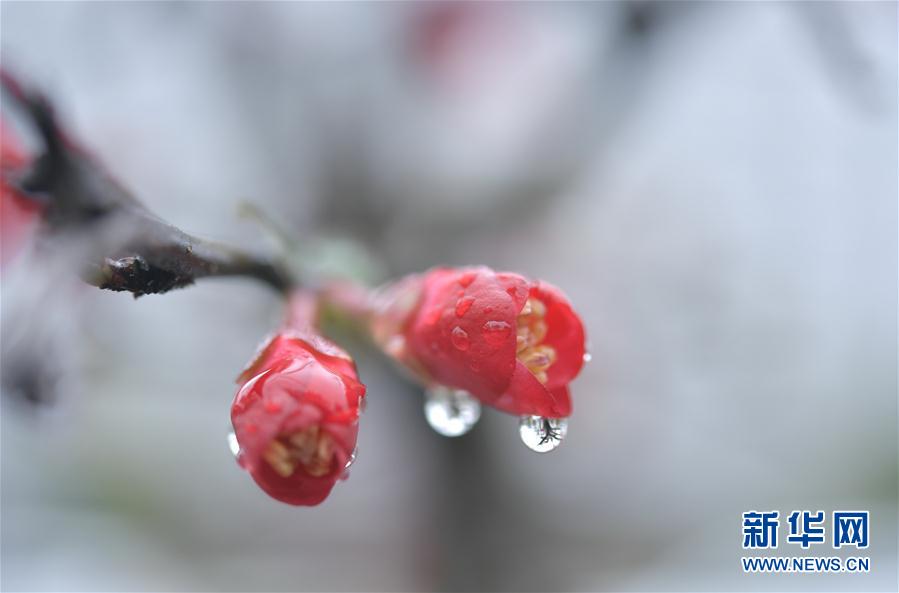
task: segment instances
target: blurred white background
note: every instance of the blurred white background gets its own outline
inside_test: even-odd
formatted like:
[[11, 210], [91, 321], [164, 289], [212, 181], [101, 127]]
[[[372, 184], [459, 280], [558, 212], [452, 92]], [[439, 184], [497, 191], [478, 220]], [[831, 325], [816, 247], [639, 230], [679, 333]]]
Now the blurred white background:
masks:
[[[280, 316], [277, 299], [263, 287], [241, 280], [211, 280], [172, 294], [138, 299], [3, 269], [3, 338], [14, 320], [30, 332], [55, 335], [55, 346], [36, 355], [63, 368], [55, 405], [31, 408], [6, 392], [2, 402], [2, 589], [7, 590], [897, 590], [897, 11], [895, 3], [639, 3], [566, 4], [6, 3], [0, 5], [3, 65], [45, 89], [70, 127], [150, 208], [188, 232], [260, 246], [260, 231], [236, 216], [237, 204], [249, 198], [301, 234], [333, 232], [356, 239], [383, 258], [392, 275], [439, 264], [481, 263], [546, 279], [565, 289], [586, 321], [594, 360], [573, 385], [575, 412], [565, 444], [551, 455], [537, 456], [518, 443], [516, 419], [489, 411], [471, 435], [450, 441], [428, 431], [421, 412], [421, 395], [363, 349], [355, 349], [370, 396], [352, 476], [320, 508], [297, 509], [271, 501], [237, 467], [224, 444], [234, 377]], [[745, 510], [871, 509], [870, 574], [761, 576], [741, 574], [740, 514]], [[34, 283], [52, 286], [57, 299], [36, 305]]]

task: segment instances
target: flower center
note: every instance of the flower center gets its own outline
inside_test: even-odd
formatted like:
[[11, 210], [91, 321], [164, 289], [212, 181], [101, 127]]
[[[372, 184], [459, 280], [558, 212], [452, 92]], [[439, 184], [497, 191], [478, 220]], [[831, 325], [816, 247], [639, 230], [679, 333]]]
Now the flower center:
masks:
[[556, 359], [556, 352], [554, 348], [548, 345], [542, 344], [547, 332], [547, 325], [545, 320], [546, 308], [543, 302], [535, 298], [529, 298], [517, 318], [517, 357], [535, 376], [540, 382], [545, 384], [547, 380], [547, 371]]
[[331, 471], [334, 451], [332, 438], [325, 432], [320, 430], [316, 424], [306, 429], [289, 435], [282, 435], [270, 442], [264, 453], [263, 458], [280, 476], [286, 478], [291, 476], [297, 470], [297, 465], [301, 465], [307, 474], [313, 477], [321, 477]]

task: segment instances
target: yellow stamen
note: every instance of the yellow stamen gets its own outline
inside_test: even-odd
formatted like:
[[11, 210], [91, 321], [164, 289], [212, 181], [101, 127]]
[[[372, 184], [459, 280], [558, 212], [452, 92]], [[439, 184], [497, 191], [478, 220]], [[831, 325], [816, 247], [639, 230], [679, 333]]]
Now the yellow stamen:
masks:
[[526, 328], [519, 328], [516, 338], [516, 352], [520, 353], [531, 345], [529, 343], [530, 339], [530, 331]]
[[333, 441], [329, 434], [320, 430], [316, 424], [306, 429], [289, 435], [283, 435], [269, 443], [263, 455], [264, 460], [282, 477], [290, 477], [296, 470], [298, 464], [302, 466], [306, 473], [314, 477], [321, 477], [332, 470], [334, 449]]
[[277, 440], [273, 440], [266, 449], [263, 456], [266, 462], [282, 477], [288, 477], [294, 473], [295, 465], [289, 459], [289, 453], [287, 447]]
[[555, 351], [551, 346], [542, 345], [529, 348], [522, 353], [518, 358], [533, 371], [544, 371], [550, 367], [555, 360], [556, 355]]
[[542, 343], [546, 336], [548, 328], [545, 320], [546, 308], [545, 304], [539, 300], [530, 297], [526, 302], [516, 321], [517, 329], [516, 341], [517, 357], [535, 376], [542, 383], [547, 383], [547, 370], [556, 361], [556, 354], [555, 349]]

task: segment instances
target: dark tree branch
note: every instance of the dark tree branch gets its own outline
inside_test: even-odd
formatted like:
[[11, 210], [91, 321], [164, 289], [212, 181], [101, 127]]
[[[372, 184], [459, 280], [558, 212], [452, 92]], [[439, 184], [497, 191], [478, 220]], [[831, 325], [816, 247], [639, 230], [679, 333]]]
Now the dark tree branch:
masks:
[[193, 237], [154, 215], [106, 172], [100, 164], [72, 141], [58, 125], [49, 102], [39, 94], [27, 91], [5, 71], [0, 71], [0, 81], [17, 104], [21, 106], [38, 132], [44, 145], [44, 152], [32, 162], [31, 168], [14, 183], [26, 196], [44, 204], [44, 222], [52, 235], [83, 236], [91, 243], [82, 275], [86, 281], [104, 289], [130, 292], [137, 296], [160, 293], [191, 284], [199, 278], [221, 276], [245, 276], [264, 282], [280, 292], [286, 291], [294, 284], [285, 266], [270, 258], [246, 252], [234, 247]]

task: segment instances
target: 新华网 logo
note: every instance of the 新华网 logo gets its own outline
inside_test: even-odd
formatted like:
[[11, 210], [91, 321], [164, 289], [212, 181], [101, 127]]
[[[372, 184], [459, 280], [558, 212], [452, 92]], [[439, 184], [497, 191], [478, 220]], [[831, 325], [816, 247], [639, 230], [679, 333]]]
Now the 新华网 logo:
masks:
[[[816, 545], [825, 544], [829, 541], [833, 549], [850, 548], [861, 550], [869, 547], [869, 511], [832, 511], [829, 523], [826, 511], [795, 510], [784, 516], [785, 544], [797, 545], [805, 551]], [[813, 557], [802, 555], [789, 557], [754, 556], [741, 558], [743, 571], [751, 573], [764, 572], [868, 572], [870, 568], [870, 557]], [[776, 550], [779, 546], [779, 536], [782, 521], [779, 511], [759, 511], [753, 510], [742, 513], [742, 548], [748, 550]]]

